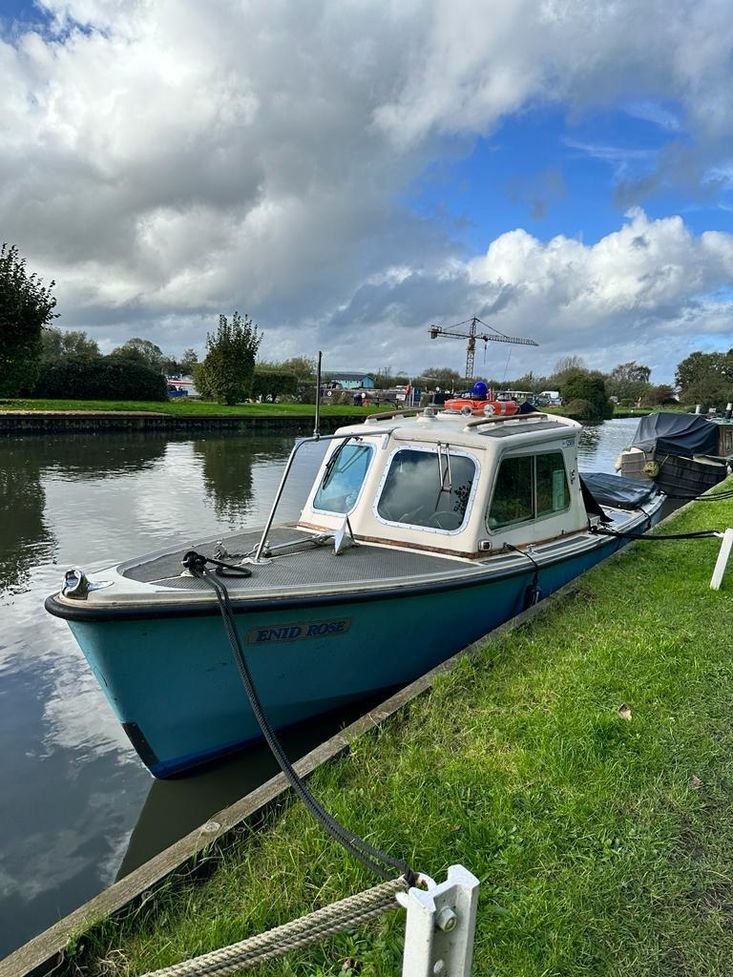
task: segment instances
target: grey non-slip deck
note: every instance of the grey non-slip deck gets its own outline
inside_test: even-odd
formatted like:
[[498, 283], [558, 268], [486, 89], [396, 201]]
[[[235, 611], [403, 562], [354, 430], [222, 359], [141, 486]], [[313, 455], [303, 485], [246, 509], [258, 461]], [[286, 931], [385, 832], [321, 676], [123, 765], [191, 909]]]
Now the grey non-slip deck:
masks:
[[[226, 585], [231, 593], [279, 592], [328, 587], [374, 586], [384, 582], [390, 583], [479, 574], [486, 571], [485, 565], [473, 565], [443, 556], [419, 553], [405, 549], [388, 549], [360, 542], [357, 546], [347, 548], [335, 556], [333, 540], [319, 545], [304, 543], [302, 547], [275, 555], [262, 565], [247, 564], [253, 576], [245, 578], [226, 576]], [[182, 559], [187, 547], [126, 568], [122, 571], [124, 576], [140, 582], [159, 584], [168, 588], [187, 590], [209, 589], [209, 585], [187, 574], [182, 576]], [[254, 549], [259, 540], [259, 532], [249, 532], [227, 537], [224, 543], [230, 556], [221, 557], [225, 561], [236, 565], [241, 557]], [[278, 528], [269, 533], [269, 541], [273, 546], [301, 538], [307, 539], [309, 535], [293, 528]], [[214, 556], [215, 543], [189, 546], [205, 556]]]

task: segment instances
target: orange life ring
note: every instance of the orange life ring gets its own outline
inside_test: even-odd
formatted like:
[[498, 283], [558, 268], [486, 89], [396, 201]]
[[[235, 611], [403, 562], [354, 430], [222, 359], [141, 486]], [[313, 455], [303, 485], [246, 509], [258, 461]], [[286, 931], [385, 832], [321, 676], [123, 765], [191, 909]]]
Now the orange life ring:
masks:
[[480, 400], [458, 397], [446, 401], [444, 406], [446, 410], [477, 416], [509, 416], [518, 412], [518, 404], [513, 401]]

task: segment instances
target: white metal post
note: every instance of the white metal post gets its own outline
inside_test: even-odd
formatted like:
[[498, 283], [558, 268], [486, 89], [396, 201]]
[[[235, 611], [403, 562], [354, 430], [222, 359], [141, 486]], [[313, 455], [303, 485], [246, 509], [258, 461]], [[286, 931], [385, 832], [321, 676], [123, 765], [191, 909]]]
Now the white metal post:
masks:
[[733, 528], [727, 528], [723, 534], [720, 550], [718, 556], [709, 588], [719, 590], [722, 583], [723, 576], [733, 547]]
[[400, 901], [407, 909], [402, 977], [469, 977], [471, 969], [479, 887], [479, 880], [461, 865], [449, 866], [446, 882], [440, 884], [430, 883], [427, 891], [414, 887]]

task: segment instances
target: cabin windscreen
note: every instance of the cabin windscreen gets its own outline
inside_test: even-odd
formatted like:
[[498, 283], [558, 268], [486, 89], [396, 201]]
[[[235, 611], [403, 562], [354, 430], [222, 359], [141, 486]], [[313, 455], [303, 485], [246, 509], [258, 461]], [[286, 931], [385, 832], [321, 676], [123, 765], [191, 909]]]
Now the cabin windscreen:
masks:
[[518, 524], [536, 518], [546, 517], [568, 509], [571, 502], [563, 455], [560, 451], [544, 453], [536, 456], [505, 457], [502, 461], [498, 472], [493, 495], [487, 517], [487, 528], [493, 530]]
[[387, 521], [451, 532], [459, 530], [464, 522], [476, 472], [476, 465], [470, 458], [441, 449], [436, 452], [401, 448], [393, 456], [377, 506], [378, 516]]
[[371, 445], [347, 442], [339, 446], [332, 454], [326, 464], [323, 478], [313, 500], [313, 509], [335, 513], [348, 513], [353, 509], [357, 501], [369, 467], [373, 450]]

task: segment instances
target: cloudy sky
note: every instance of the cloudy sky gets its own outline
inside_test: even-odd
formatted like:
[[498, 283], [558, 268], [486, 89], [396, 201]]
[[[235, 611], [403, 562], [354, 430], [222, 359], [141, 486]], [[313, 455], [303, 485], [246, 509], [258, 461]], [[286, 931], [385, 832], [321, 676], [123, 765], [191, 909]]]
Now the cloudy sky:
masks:
[[450, 325], [475, 314], [505, 333], [536, 338], [539, 349], [493, 345], [476, 355], [479, 373], [548, 372], [559, 357], [574, 354], [603, 369], [633, 358], [653, 367], [653, 382], [671, 381], [676, 363], [695, 348], [710, 351], [733, 346], [733, 21], [727, 0], [273, 0], [0, 0], [0, 238], [17, 244], [33, 269], [56, 281], [60, 327], [86, 329], [106, 351], [134, 334], [151, 339], [171, 354], [202, 345], [219, 312], [246, 311], [265, 329], [263, 353], [268, 360], [323, 349], [329, 368], [420, 370], [430, 365], [464, 366], [465, 349], [459, 340], [428, 340], [428, 324]]

